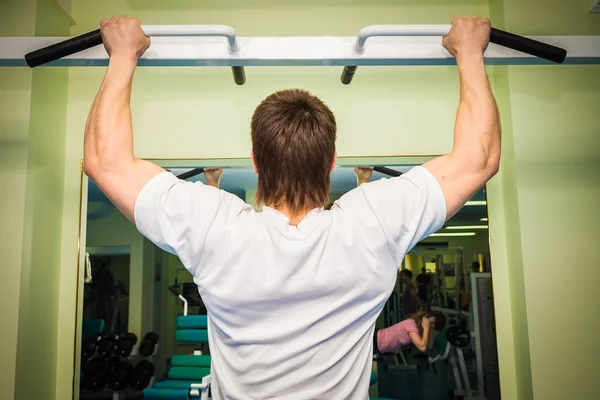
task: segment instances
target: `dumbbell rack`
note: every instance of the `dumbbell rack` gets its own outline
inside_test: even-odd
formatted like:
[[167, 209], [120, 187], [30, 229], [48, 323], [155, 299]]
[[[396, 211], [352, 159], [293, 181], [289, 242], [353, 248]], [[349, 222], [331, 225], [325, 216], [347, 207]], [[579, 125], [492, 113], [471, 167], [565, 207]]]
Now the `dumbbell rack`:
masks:
[[[152, 346], [154, 346], [152, 354], [143, 357], [140, 353], [140, 345], [135, 345], [131, 348], [131, 352], [125, 357], [114, 356], [118, 358], [122, 361], [124, 360], [133, 366], [137, 366], [142, 360], [152, 360], [154, 356], [156, 356], [160, 343], [158, 341]], [[112, 392], [112, 396], [114, 400], [127, 399], [126, 392], [134, 390], [139, 393], [140, 389], [131, 388], [129, 381], [127, 386], [121, 390], [115, 390], [107, 387], [108, 382], [106, 382], [100, 391], [95, 391], [88, 388], [82, 390], [87, 392], [88, 390], [92, 393], [103, 393]], [[93, 354], [88, 358], [87, 362], [88, 362], [94, 359], [107, 359], [113, 356], [113, 355], [102, 356], [98, 354], [98, 348], [96, 348]], [[155, 378], [153, 371], [152, 375], [147, 384], [145, 384], [144, 388], [153, 385]], [[82, 362], [82, 369], [84, 364]], [[132, 374], [133, 370], [129, 373]], [[130, 380], [131, 376], [127, 379]], [[147, 334], [144, 338], [146, 338]]]

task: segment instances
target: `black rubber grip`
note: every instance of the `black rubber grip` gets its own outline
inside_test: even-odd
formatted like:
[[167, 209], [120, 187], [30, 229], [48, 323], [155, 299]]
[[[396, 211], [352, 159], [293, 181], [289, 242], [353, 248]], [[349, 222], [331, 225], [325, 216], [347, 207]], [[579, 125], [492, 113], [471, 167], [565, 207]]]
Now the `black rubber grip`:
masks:
[[376, 172], [378, 172], [389, 176], [396, 177], [400, 176], [403, 174], [402, 173], [393, 169], [385, 167], [380, 166], [376, 166], [372, 169]]
[[234, 81], [237, 85], [243, 85], [246, 81], [246, 79], [244, 67], [240, 66], [231, 66], [232, 70]]
[[29, 53], [24, 56], [27, 63], [31, 68], [48, 63], [79, 52], [96, 46], [102, 44], [102, 37], [99, 29], [79, 36], [74, 37], [65, 41], [54, 44]]
[[351, 83], [355, 73], [357, 69], [357, 66], [345, 66], [342, 73], [340, 80], [345, 85], [347, 85]]
[[557, 63], [563, 63], [567, 55], [567, 51], [565, 49], [541, 42], [500, 30], [493, 28], [492, 27], [490, 37], [490, 42], [515, 50]]
[[203, 173], [204, 173], [204, 169], [202, 168], [196, 168], [181, 174], [177, 176], [178, 179], [185, 180], [187, 179]]

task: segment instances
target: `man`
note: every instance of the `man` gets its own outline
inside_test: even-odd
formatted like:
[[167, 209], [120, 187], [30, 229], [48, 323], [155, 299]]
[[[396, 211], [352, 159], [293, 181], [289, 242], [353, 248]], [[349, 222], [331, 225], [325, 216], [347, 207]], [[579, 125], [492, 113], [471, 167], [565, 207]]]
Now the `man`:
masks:
[[412, 273], [409, 269], [404, 269], [400, 271], [400, 283], [404, 286], [404, 290], [402, 295], [403, 311], [404, 318], [409, 318], [418, 311], [419, 307], [419, 299], [417, 293], [416, 287], [412, 282]]
[[366, 183], [344, 195], [328, 212], [322, 209], [328, 202], [330, 175], [336, 161], [336, 123], [333, 113], [321, 100], [300, 89], [273, 93], [257, 107], [251, 121], [252, 159], [258, 176], [257, 201], [265, 206], [260, 214], [233, 195], [201, 183], [184, 182], [154, 164], [134, 157], [129, 98], [136, 62], [150, 44], [137, 19], [123, 17], [101, 21], [103, 41], [110, 58], [104, 81], [92, 106], [86, 128], [84, 150], [84, 171], [143, 234], [163, 249], [177, 255], [192, 274], [208, 310], [214, 399], [367, 399], [375, 321], [394, 287], [398, 266], [406, 253], [419, 241], [442, 226], [488, 180], [497, 172], [500, 154], [500, 130], [497, 110], [484, 67], [483, 54], [489, 42], [490, 21], [478, 18], [457, 18], [442, 45], [456, 58], [461, 79], [454, 148], [450, 154], [434, 159], [396, 178]]

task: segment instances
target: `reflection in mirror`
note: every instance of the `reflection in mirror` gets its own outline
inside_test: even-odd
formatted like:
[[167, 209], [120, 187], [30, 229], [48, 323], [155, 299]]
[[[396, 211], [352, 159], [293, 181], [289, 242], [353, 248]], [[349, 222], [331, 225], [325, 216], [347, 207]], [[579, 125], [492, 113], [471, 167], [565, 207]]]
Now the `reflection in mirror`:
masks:
[[[119, 395], [132, 398], [143, 393], [159, 398], [178, 391], [187, 393], [192, 383], [201, 383], [210, 373], [211, 363], [207, 329], [207, 310], [192, 277], [177, 257], [160, 249], [140, 234], [134, 225], [121, 215], [91, 180], [88, 189], [86, 248], [88, 263], [84, 286], [81, 358], [80, 399], [112, 398]], [[500, 399], [489, 250], [486, 198], [483, 188], [441, 229], [417, 244], [402, 260], [394, 289], [376, 323], [377, 331], [370, 394], [387, 398], [431, 399], [476, 396], [489, 399]], [[188, 162], [184, 166], [162, 165], [181, 179], [217, 185], [255, 207], [257, 176], [251, 166], [224, 167], [219, 183], [208, 182], [200, 163]], [[352, 165], [334, 167], [331, 177], [330, 201], [333, 203], [358, 186], [357, 173]], [[370, 182], [402, 175], [416, 166], [413, 158], [406, 161], [357, 172]], [[392, 341], [384, 339], [402, 331], [407, 339]], [[377, 164], [380, 160], [374, 159], [369, 162]], [[341, 160], [342, 165], [351, 160]]]

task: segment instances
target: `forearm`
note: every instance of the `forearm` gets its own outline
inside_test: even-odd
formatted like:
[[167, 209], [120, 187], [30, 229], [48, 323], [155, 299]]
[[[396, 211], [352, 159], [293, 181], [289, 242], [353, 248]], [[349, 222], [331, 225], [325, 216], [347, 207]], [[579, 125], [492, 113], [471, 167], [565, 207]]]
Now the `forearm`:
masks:
[[456, 121], [453, 154], [463, 157], [472, 166], [478, 169], [484, 169], [494, 166], [499, 160], [501, 131], [497, 105], [486, 72], [482, 55], [466, 55], [457, 57], [457, 63], [460, 76], [460, 101]]
[[125, 163], [134, 161], [133, 150], [133, 137], [130, 104], [131, 86], [136, 63], [135, 60], [123, 59], [111, 59], [103, 82], [90, 110], [86, 127], [84, 141], [84, 165], [87, 171], [117, 169]]
[[421, 339], [422, 341], [422, 346], [418, 349], [421, 350], [422, 352], [426, 352], [429, 347], [429, 343], [430, 337], [429, 329], [424, 329], [423, 331], [423, 335]]
[[210, 186], [214, 187], [218, 189], [219, 189], [219, 180], [207, 180], [207, 185]]

